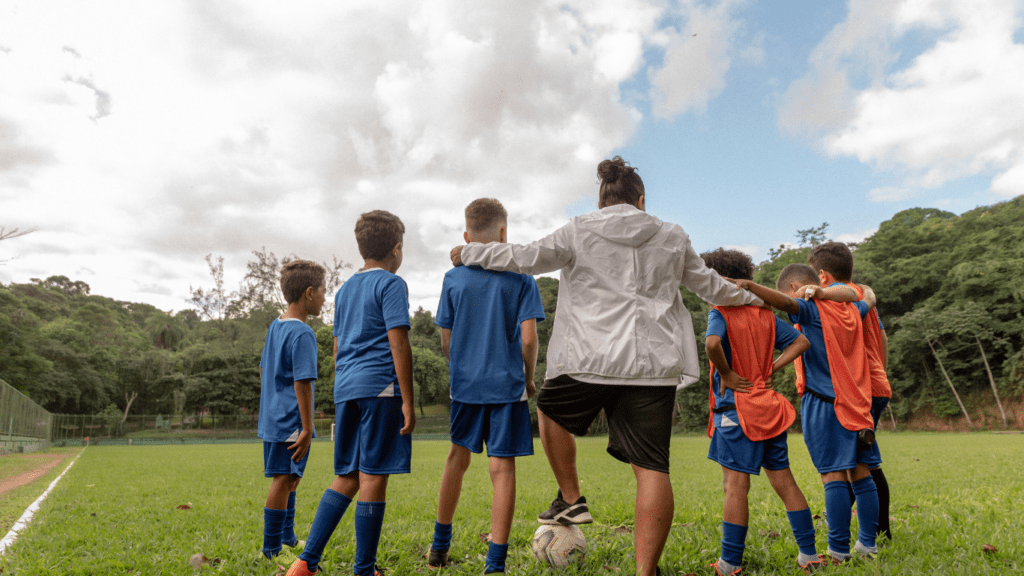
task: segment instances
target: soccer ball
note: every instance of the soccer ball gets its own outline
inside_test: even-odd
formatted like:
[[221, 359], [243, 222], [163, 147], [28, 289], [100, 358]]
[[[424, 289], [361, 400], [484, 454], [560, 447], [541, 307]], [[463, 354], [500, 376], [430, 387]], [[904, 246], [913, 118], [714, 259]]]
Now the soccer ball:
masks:
[[586, 542], [582, 531], [575, 525], [568, 526], [556, 525], [542, 525], [535, 531], [532, 542], [532, 552], [536, 559], [555, 568], [565, 568], [571, 564], [582, 562], [586, 552]]

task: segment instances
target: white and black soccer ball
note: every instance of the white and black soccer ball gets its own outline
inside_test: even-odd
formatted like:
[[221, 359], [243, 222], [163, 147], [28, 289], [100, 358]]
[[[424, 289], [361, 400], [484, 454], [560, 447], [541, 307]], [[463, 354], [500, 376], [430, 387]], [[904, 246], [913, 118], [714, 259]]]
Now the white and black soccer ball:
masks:
[[555, 568], [565, 568], [571, 564], [583, 562], [586, 552], [586, 541], [582, 532], [577, 526], [547, 525], [542, 525], [535, 531], [532, 542], [532, 552], [536, 559]]

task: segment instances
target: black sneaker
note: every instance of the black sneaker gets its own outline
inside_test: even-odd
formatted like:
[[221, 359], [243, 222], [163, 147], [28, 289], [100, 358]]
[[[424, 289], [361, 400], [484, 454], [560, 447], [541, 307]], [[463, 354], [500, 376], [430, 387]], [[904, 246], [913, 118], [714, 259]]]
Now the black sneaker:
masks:
[[567, 503], [562, 497], [560, 489], [556, 498], [549, 509], [538, 516], [538, 521], [542, 524], [552, 525], [557, 524], [568, 525], [593, 523], [593, 519], [589, 511], [585, 497], [580, 496], [575, 503], [571, 504]]
[[428, 568], [435, 569], [444, 568], [452, 565], [453, 563], [449, 557], [449, 550], [440, 550], [430, 549], [428, 556]]

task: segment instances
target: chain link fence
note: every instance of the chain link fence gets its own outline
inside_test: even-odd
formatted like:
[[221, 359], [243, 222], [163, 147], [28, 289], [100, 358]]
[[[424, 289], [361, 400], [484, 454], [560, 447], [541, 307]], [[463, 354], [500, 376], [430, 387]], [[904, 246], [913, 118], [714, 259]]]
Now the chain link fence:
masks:
[[31, 452], [49, 447], [52, 415], [25, 395], [0, 379], [0, 455], [15, 452]]

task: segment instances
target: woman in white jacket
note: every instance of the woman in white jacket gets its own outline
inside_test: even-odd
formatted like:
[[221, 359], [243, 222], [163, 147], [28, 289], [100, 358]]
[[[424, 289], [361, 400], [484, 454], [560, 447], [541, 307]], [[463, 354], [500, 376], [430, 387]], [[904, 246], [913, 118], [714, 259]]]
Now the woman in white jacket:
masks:
[[669, 476], [669, 448], [675, 391], [698, 380], [699, 368], [694, 331], [678, 287], [683, 286], [714, 305], [742, 305], [760, 302], [756, 297], [726, 281], [704, 265], [682, 228], [645, 213], [645, 186], [635, 169], [618, 157], [599, 163], [600, 190], [598, 211], [579, 216], [550, 235], [529, 245], [471, 243], [452, 250], [453, 264], [477, 265], [487, 269], [538, 274], [560, 270], [558, 301], [547, 358], [547, 373], [537, 401], [542, 444], [560, 489], [550, 509], [539, 515], [541, 523], [579, 524], [593, 522], [585, 498], [579, 493], [574, 435], [583, 435], [604, 408], [609, 424], [609, 454], [631, 465], [637, 480], [634, 539], [638, 574], [655, 575], [671, 524], [675, 506]]

